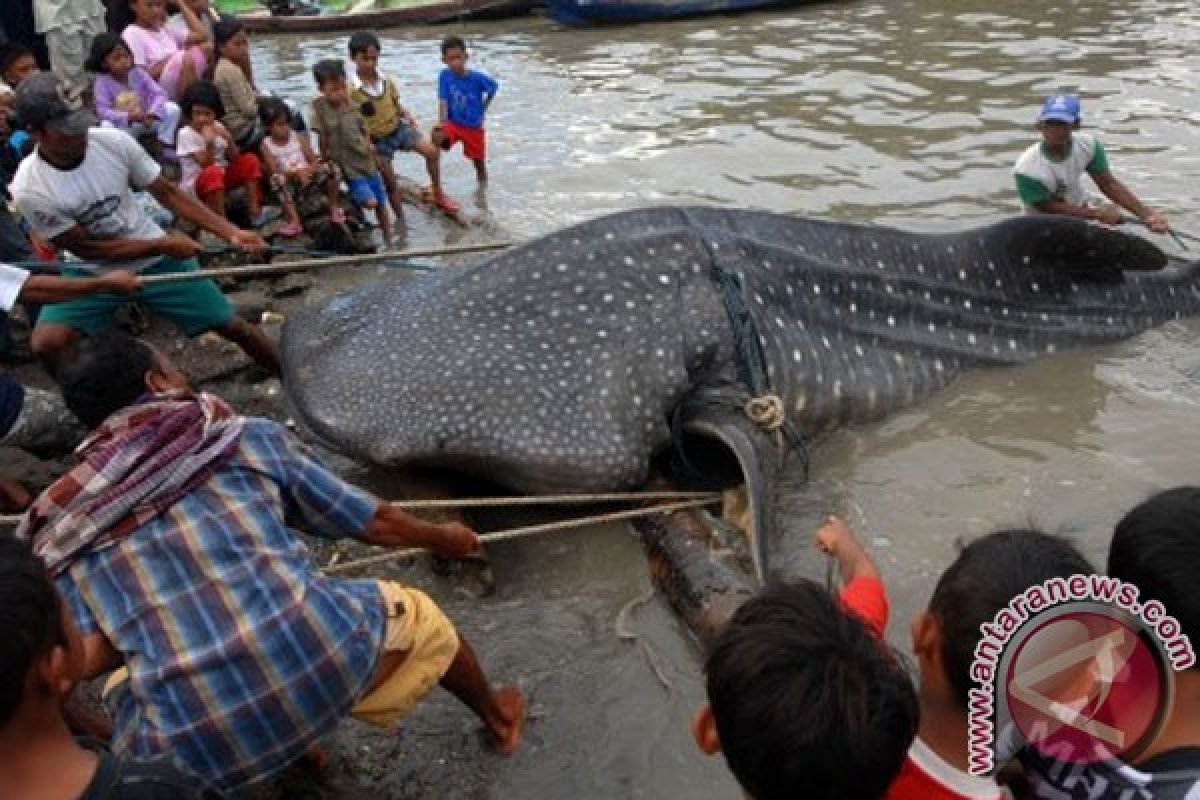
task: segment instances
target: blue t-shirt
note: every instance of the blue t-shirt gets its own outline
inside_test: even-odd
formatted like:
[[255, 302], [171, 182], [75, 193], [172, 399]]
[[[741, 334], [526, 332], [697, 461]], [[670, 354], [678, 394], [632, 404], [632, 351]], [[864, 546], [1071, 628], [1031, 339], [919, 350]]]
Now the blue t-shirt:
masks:
[[24, 402], [25, 393], [22, 385], [5, 376], [0, 376], [0, 439], [8, 434], [17, 420]]
[[460, 76], [448, 68], [444, 68], [439, 75], [439, 100], [446, 102], [447, 120], [461, 127], [472, 128], [484, 128], [485, 105], [496, 93], [499, 84], [484, 73], [470, 70], [464, 75]]

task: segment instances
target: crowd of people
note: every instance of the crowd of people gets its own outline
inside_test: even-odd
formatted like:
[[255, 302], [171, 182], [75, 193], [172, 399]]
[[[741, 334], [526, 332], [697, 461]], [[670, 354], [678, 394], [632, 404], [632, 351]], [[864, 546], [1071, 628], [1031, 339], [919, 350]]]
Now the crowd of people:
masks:
[[[240, 319], [211, 280], [147, 285], [146, 276], [196, 272], [199, 242], [157, 223], [137, 194], [145, 192], [172, 215], [246, 251], [266, 249], [259, 229], [281, 213], [283, 237], [302, 233], [301, 198], [309, 191], [325, 196], [331, 223], [344, 223], [341, 193], [376, 216], [386, 247], [403, 212], [393, 157], [403, 151], [422, 156], [437, 206], [457, 209], [442, 188], [440, 154], [461, 143], [481, 185], [487, 181], [486, 113], [499, 85], [468, 65], [468, 46], [455, 35], [442, 40], [438, 123], [425, 132], [401, 102], [397, 80], [379, 69], [382, 42], [369, 31], [351, 35], [346, 58], [320, 60], [312, 69], [316, 95], [307, 120], [286, 102], [258, 90], [247, 33], [238, 21], [213, 14], [206, 0], [184, 0], [170, 17], [162, 0], [130, 0], [128, 24], [108, 31], [100, 0], [33, 3], [53, 70], [40, 72], [34, 51], [14, 42], [0, 46], [0, 156], [4, 193], [1, 220], [0, 311], [30, 305], [33, 351], [50, 370], [59, 390], [47, 393], [0, 377], [0, 445], [77, 448], [75, 466], [35, 499], [14, 481], [0, 481], [0, 502], [27, 512], [17, 534], [0, 540], [0, 795], [17, 798], [210, 798], [236, 793], [299, 761], [325, 762], [320, 741], [348, 716], [391, 729], [437, 684], [477, 715], [497, 753], [512, 754], [521, 742], [526, 700], [516, 687], [495, 685], [455, 626], [426, 594], [396, 582], [329, 578], [318, 569], [300, 533], [398, 548], [420, 546], [457, 559], [479, 551], [479, 537], [461, 524], [425, 522], [342, 481], [280, 424], [238, 414], [213, 395], [196, 393], [164, 353], [111, 327], [116, 307], [135, 298], [191, 336], [213, 330], [239, 345], [269, 373], [280, 373], [279, 352], [262, 331]], [[851, 800], [1054, 798], [1197, 800], [1200, 796], [1200, 674], [1194, 666], [1177, 675], [1162, 729], [1134, 761], [1062, 764], [1031, 747], [1015, 748], [997, 778], [968, 772], [968, 701], [980, 629], [1029, 586], [1094, 571], [1070, 541], [1035, 530], [1002, 530], [969, 543], [942, 575], [911, 629], [917, 676], [883, 637], [889, 614], [887, 592], [866, 550], [843, 523], [831, 519], [815, 537], [845, 580], [839, 593], [805, 581], [770, 586], [741, 607], [713, 644], [705, 662], [708, 704], [696, 714], [693, 733], [704, 753], [722, 753], [738, 782], [754, 800], [806, 797]], [[1188, 636], [1200, 636], [1200, 604], [1190, 586], [1200, 568], [1200, 489], [1180, 488], [1155, 495], [1128, 513], [1115, 529], [1106, 570], [1164, 604]], [[1086, 204], [1080, 180], [1087, 173], [1110, 199], [1158, 232], [1169, 225], [1114, 177], [1099, 138], [1078, 132], [1082, 117], [1077, 96], [1048, 97], [1037, 120], [1042, 136], [1014, 168], [1018, 193], [1029, 209], [1117, 224], [1121, 211]], [[66, 701], [82, 681], [101, 678], [112, 730]], [[244, 189], [250, 214], [247, 229], [229, 221], [228, 192]], [[34, 274], [24, 266], [70, 254], [58, 275]]]
[[[833, 518], [817, 533], [817, 546], [834, 558], [845, 584], [836, 596], [818, 583], [804, 581], [770, 587], [741, 606], [710, 649], [706, 664], [708, 703], [694, 718], [694, 738], [709, 755], [722, 752], [730, 769], [752, 800], [1012, 800], [1195, 800], [1200, 789], [1200, 665], [1176, 673], [1161, 727], [1130, 764], [1117, 757], [1097, 759], [1090, 750], [1049, 753], [1012, 735], [1000, 739], [998, 773], [980, 776], [969, 770], [970, 692], [979, 679], [973, 669], [983, 629], [1026, 590], [1053, 580], [1094, 574], [1092, 566], [1068, 539], [1032, 529], [1001, 530], [968, 543], [937, 581], [928, 606], [911, 624], [911, 641], [918, 674], [914, 683], [902, 656], [882, 639], [890, 607], [875, 566], [849, 527]], [[1200, 563], [1200, 488], [1183, 487], [1160, 492], [1132, 509], [1115, 527], [1108, 555], [1107, 574], [1139, 589], [1141, 601], [1160, 601], [1193, 643], [1200, 634], [1200, 602], [1192, 584]], [[1103, 677], [1085, 659], [1059, 687], [1063, 709], [1083, 715], [1100, 711], [1107, 691]], [[1126, 683], [1138, 680], [1124, 664], [1116, 678]], [[1104, 717], [1118, 728], [1126, 719]]]

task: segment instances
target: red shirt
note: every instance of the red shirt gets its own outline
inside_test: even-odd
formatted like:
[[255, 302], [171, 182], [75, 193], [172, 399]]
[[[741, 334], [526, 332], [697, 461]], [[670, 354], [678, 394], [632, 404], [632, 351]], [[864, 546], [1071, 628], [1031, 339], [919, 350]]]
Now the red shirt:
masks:
[[860, 577], [849, 582], [841, 590], [838, 598], [845, 608], [862, 619], [876, 636], [883, 638], [889, 615], [889, 603], [884, 585], [877, 577]]
[[883, 800], [1010, 800], [1011, 795], [988, 777], [971, 775], [948, 763], [917, 737], [910, 747], [908, 756], [899, 774], [890, 787]]

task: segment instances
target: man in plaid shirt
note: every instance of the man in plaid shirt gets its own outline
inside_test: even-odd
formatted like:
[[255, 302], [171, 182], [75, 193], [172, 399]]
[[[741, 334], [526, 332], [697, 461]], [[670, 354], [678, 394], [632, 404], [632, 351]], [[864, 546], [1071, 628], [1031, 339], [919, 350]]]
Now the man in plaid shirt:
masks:
[[233, 789], [268, 777], [298, 758], [347, 715], [391, 727], [437, 682], [480, 716], [500, 753], [510, 754], [517, 746], [525, 703], [517, 688], [493, 690], [467, 644], [427, 595], [392, 582], [326, 579], [293, 529], [328, 538], [349, 536], [381, 546], [424, 546], [450, 557], [465, 557], [481, 547], [476, 533], [457, 523], [437, 525], [419, 520], [339, 480], [282, 427], [269, 420], [239, 417], [216, 397], [191, 394], [181, 373], [150, 346], [120, 332], [83, 341], [58, 375], [65, 402], [92, 432], [79, 450], [80, 464], [37, 499], [20, 530], [46, 564], [86, 640], [90, 675], [118, 669], [107, 681], [104, 695], [115, 717], [113, 751], [119, 755], [171, 754], [183, 766], [220, 789]]

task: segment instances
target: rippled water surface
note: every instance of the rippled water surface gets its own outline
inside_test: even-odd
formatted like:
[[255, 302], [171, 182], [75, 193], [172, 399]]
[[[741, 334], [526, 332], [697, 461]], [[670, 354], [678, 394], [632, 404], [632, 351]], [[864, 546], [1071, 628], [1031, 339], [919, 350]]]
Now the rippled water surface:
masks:
[[[539, 19], [452, 29], [470, 39], [474, 64], [498, 77], [503, 86], [489, 118], [492, 180], [485, 202], [475, 195], [470, 165], [456, 157], [445, 160], [449, 188], [484, 230], [524, 238], [607, 212], [656, 203], [698, 203], [792, 211], [921, 229], [945, 229], [983, 222], [1018, 210], [1008, 171], [1029, 141], [1039, 96], [1064, 86], [1082, 92], [1087, 125], [1102, 130], [1117, 174], [1185, 230], [1200, 233], [1200, 9], [1186, 1], [911, 2], [827, 4], [768, 14], [590, 31], [562, 31]], [[807, 540], [815, 521], [836, 510], [860, 526], [882, 565], [895, 599], [891, 638], [904, 648], [908, 619], [919, 609], [959, 538], [1031, 520], [1076, 534], [1088, 555], [1102, 563], [1108, 533], [1118, 514], [1155, 487], [1196, 480], [1200, 442], [1200, 323], [1173, 324], [1121, 345], [1013, 369], [975, 372], [920, 406], [874, 426], [838, 433], [818, 443], [809, 484], [795, 476], [781, 561], [792, 575], [821, 572]], [[354, 780], [394, 796], [729, 798], [737, 792], [717, 761], [702, 759], [691, 746], [686, 722], [702, 695], [696, 653], [667, 609], [655, 598], [626, 614], [651, 655], [613, 632], [619, 611], [649, 588], [640, 551], [628, 531], [604, 529], [496, 549], [497, 596], [477, 600], [458, 583], [415, 570], [408, 577], [442, 598], [498, 674], [519, 677], [536, 706], [526, 748], [511, 762], [481, 756], [468, 718], [444, 699], [423, 706], [398, 742], [368, 735], [343, 746], [370, 763]], [[385, 32], [385, 66], [399, 76], [404, 97], [425, 122], [434, 119], [438, 40], [448, 28]], [[261, 82], [296, 98], [312, 96], [308, 68], [316, 59], [342, 53], [346, 39], [258, 39], [256, 58]], [[411, 210], [409, 243], [433, 244], [464, 235]], [[402, 171], [418, 178], [418, 164], [401, 162]]]

